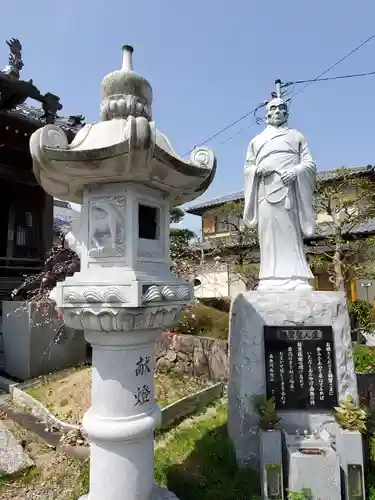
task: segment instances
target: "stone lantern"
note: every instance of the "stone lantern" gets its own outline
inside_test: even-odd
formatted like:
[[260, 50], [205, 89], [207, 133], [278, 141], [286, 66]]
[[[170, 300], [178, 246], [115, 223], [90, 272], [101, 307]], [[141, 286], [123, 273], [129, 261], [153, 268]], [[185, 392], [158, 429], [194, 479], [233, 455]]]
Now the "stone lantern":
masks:
[[83, 428], [91, 442], [90, 483], [89, 500], [156, 500], [176, 498], [169, 491], [154, 484], [153, 471], [154, 449], [154, 430], [160, 419], [160, 411], [154, 399], [154, 363], [153, 348], [163, 329], [175, 322], [180, 312], [193, 297], [192, 285], [170, 273], [169, 242], [170, 207], [195, 199], [207, 189], [215, 176], [216, 162], [213, 152], [205, 148], [195, 148], [187, 161], [176, 154], [166, 136], [159, 131], [151, 118], [152, 90], [148, 81], [132, 70], [132, 46], [123, 46], [123, 68], [107, 75], [102, 82], [101, 122], [87, 125], [80, 130], [71, 144], [58, 126], [48, 124], [34, 133], [29, 141], [36, 179], [48, 193], [60, 199], [82, 204], [81, 218], [66, 239], [81, 257], [81, 271], [56, 286], [51, 295], [68, 326], [83, 331], [93, 350], [92, 373], [92, 406], [83, 418]]

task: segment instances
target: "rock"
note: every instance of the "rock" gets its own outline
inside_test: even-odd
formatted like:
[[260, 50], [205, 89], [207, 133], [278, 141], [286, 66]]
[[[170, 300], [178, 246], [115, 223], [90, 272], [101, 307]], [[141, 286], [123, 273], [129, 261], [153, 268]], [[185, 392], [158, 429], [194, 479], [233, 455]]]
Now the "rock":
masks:
[[185, 371], [186, 375], [193, 376], [194, 374], [194, 366], [192, 362], [188, 362], [185, 366]]
[[177, 356], [178, 360], [185, 362], [188, 362], [189, 360], [189, 356], [186, 354], [182, 352], [177, 352]]
[[207, 356], [203, 348], [201, 343], [198, 341], [195, 346], [194, 353], [194, 376], [198, 377], [203, 376], [209, 376], [209, 365]]
[[224, 381], [228, 379], [228, 372], [229, 368], [228, 363], [228, 346], [227, 342], [223, 341], [215, 341], [212, 345], [212, 347], [209, 353], [209, 365], [211, 380], [216, 381]]
[[173, 371], [180, 374], [183, 373], [190, 376], [202, 376], [212, 378], [213, 381], [226, 381], [228, 377], [228, 342], [223, 340], [217, 340], [209, 338], [196, 337], [191, 335], [175, 334], [164, 332], [161, 340], [156, 343], [155, 354], [156, 368], [159, 372], [166, 373]]
[[185, 374], [185, 372], [186, 372], [184, 363], [180, 361], [176, 361], [178, 362], [174, 365], [173, 370], [176, 374]]
[[161, 358], [157, 360], [156, 365], [156, 370], [160, 372], [161, 373], [169, 373], [172, 369], [172, 363], [170, 363], [167, 359], [163, 358]]
[[165, 359], [171, 363], [174, 363], [177, 359], [177, 353], [173, 351], [169, 350], [164, 357], [164, 359]]
[[0, 476], [14, 473], [30, 467], [34, 466], [34, 462], [29, 457], [10, 431], [6, 427], [0, 420]]
[[154, 348], [154, 354], [156, 359], [158, 359], [162, 357], [166, 354], [168, 350], [168, 345], [167, 347], [166, 343], [161, 340], [159, 341], [157, 341]]
[[172, 339], [172, 347], [174, 351], [181, 352], [187, 354], [193, 354], [195, 346], [195, 342], [196, 338], [192, 336], [188, 335], [175, 335]]

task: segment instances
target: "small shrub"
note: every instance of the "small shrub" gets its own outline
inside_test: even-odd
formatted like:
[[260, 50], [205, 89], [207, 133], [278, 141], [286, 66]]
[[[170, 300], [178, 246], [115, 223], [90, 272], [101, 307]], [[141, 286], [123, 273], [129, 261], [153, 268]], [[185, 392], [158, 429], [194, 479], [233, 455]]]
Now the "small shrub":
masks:
[[375, 321], [375, 311], [372, 305], [368, 301], [364, 300], [357, 300], [350, 303], [349, 304], [348, 308], [351, 326], [352, 330], [358, 330], [365, 331], [370, 333], [374, 331]]
[[199, 302], [196, 302], [189, 305], [182, 313], [178, 323], [173, 327], [173, 331], [177, 333], [184, 334], [198, 335], [228, 340], [228, 332], [229, 314], [207, 306]]
[[253, 405], [256, 412], [259, 416], [260, 420], [259, 424], [261, 429], [266, 430], [271, 430], [275, 428], [280, 419], [277, 414], [275, 400], [274, 398], [268, 399], [262, 395], [255, 395], [253, 398]]
[[370, 466], [367, 474], [366, 481], [367, 487], [368, 485], [369, 500], [375, 500], [375, 436], [370, 434], [369, 439], [369, 452]]
[[353, 396], [348, 396], [346, 400], [340, 401], [340, 405], [338, 407], [334, 407], [334, 412], [336, 420], [339, 425], [343, 429], [351, 431], [358, 431], [362, 433], [366, 433], [367, 429], [367, 416], [366, 412], [357, 405], [354, 401]]
[[368, 474], [367, 477], [366, 483], [368, 487], [368, 491], [369, 495], [368, 500], [375, 500], [375, 473], [373, 472], [372, 472]]
[[353, 345], [353, 354], [355, 369], [356, 372], [361, 373], [375, 373], [375, 348], [367, 346], [361, 345]]
[[304, 488], [299, 492], [289, 492], [288, 495], [288, 500], [311, 500], [313, 499], [311, 489]]
[[224, 312], [229, 313], [231, 301], [232, 300], [228, 297], [221, 297], [219, 298], [214, 297], [210, 298], [199, 298], [198, 301], [207, 306]]

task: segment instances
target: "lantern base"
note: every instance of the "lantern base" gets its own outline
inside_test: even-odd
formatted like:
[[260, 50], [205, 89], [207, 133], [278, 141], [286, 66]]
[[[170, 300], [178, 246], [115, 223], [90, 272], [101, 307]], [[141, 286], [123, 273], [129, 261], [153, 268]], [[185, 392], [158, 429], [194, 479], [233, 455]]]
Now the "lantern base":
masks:
[[[155, 484], [150, 500], [179, 500], [176, 495], [168, 490], [168, 489]], [[79, 500], [90, 500], [89, 494], [80, 497]]]

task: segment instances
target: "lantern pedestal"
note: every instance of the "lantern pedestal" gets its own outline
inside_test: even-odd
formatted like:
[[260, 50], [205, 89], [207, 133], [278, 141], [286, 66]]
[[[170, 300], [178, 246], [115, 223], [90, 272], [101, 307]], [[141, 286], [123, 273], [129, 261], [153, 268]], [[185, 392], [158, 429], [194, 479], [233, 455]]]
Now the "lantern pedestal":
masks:
[[176, 498], [173, 494], [156, 486], [153, 479], [154, 431], [160, 420], [160, 411], [154, 399], [154, 364], [153, 349], [154, 343], [161, 333], [161, 328], [155, 329], [142, 329], [125, 332], [113, 331], [107, 332], [86, 330], [85, 335], [86, 339], [93, 347], [92, 388], [92, 406], [83, 418], [83, 429], [90, 439], [91, 447], [90, 494], [84, 498], [91, 500], [101, 500], [105, 499], [118, 500], [129, 498], [133, 500], [164, 499]]

